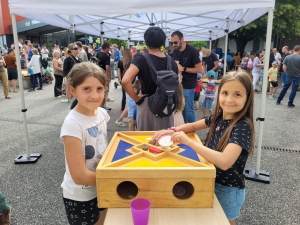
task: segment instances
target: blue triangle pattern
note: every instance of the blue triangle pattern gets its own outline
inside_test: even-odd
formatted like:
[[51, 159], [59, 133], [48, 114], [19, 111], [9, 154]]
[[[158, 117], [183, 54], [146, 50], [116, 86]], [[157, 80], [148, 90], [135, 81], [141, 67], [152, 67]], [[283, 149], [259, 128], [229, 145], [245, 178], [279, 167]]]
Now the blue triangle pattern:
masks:
[[185, 151], [180, 152], [179, 155], [183, 156], [196, 161], [200, 162], [200, 160], [196, 152], [190, 147], [186, 145], [183, 144], [179, 144], [177, 145]]
[[132, 147], [133, 145], [124, 141], [120, 140], [116, 150], [114, 156], [112, 160], [112, 162], [114, 162], [121, 159], [125, 158], [131, 155], [132, 155], [132, 153], [125, 151], [128, 149]]

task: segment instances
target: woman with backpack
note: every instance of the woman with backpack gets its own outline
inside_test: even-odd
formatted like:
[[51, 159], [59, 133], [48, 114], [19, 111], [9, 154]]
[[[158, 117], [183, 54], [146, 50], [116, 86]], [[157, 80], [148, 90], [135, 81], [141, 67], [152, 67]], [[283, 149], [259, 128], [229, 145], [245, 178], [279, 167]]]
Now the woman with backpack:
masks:
[[255, 57], [253, 61], [253, 67], [252, 71], [253, 81], [253, 88], [255, 92], [259, 92], [256, 88], [256, 86], [258, 82], [260, 75], [262, 69], [264, 65], [260, 60], [261, 56], [261, 51], [257, 51], [259, 52], [256, 52]]

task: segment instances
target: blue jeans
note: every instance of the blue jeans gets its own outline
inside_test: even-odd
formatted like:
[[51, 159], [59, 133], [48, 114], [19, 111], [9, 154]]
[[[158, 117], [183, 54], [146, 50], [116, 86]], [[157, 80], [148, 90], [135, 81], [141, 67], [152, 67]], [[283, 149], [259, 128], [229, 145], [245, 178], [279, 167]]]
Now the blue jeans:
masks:
[[282, 83], [285, 84], [286, 82], [287, 76], [285, 72], [281, 72]]
[[183, 89], [184, 96], [185, 100], [185, 105], [183, 113], [184, 122], [186, 123], [190, 123], [195, 122], [195, 116], [193, 102], [194, 104], [194, 89]]
[[39, 73], [31, 75], [33, 76], [33, 85], [32, 89], [35, 90], [37, 84], [37, 80], [39, 77], [39, 84], [40, 86], [38, 87], [42, 88], [43, 87], [43, 83], [41, 73]]
[[289, 98], [288, 105], [293, 104], [294, 99], [296, 95], [296, 93], [300, 83], [300, 77], [293, 77], [287, 76], [286, 79], [286, 83], [285, 81], [284, 86], [279, 95], [277, 101], [277, 103], [280, 103], [290, 86], [292, 83], [292, 88], [291, 92], [289, 96]]

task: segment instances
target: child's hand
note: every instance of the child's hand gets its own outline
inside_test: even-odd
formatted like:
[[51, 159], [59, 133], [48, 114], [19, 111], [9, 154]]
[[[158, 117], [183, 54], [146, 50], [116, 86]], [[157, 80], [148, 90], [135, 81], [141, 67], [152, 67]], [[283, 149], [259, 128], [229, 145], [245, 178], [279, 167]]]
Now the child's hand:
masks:
[[186, 145], [190, 145], [189, 144], [192, 140], [182, 131], [178, 132], [177, 132], [173, 134], [171, 140], [175, 143], [181, 143]]
[[169, 134], [170, 135], [171, 135], [176, 131], [172, 130], [159, 130], [161, 131], [157, 131], [153, 136], [152, 139], [158, 140], [161, 136]]

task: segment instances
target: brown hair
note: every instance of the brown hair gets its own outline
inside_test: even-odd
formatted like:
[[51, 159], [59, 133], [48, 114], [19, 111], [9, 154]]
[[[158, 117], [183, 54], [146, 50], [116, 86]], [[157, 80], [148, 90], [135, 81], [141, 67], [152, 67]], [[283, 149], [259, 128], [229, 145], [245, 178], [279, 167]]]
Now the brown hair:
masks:
[[181, 83], [180, 82], [177, 89], [178, 97], [178, 104], [176, 110], [177, 112], [181, 112], [184, 108], [185, 104], [184, 94], [183, 92], [183, 88]]
[[135, 80], [133, 84], [132, 83], [132, 88], [140, 89], [141, 88], [141, 84], [140, 80]]
[[234, 127], [239, 121], [245, 121], [249, 124], [251, 131], [251, 136], [249, 152], [250, 155], [253, 155], [254, 147], [254, 130], [253, 115], [254, 95], [252, 83], [251, 79], [249, 75], [246, 71], [233, 71], [235, 72], [230, 72], [225, 75], [221, 80], [219, 84], [218, 92], [215, 109], [214, 110], [215, 113], [212, 119], [209, 131], [206, 138], [205, 144], [207, 147], [212, 137], [213, 132], [215, 128], [216, 121], [223, 117], [223, 111], [219, 103], [219, 96], [223, 85], [227, 82], [236, 80], [240, 82], [245, 87], [247, 94], [246, 102], [242, 110], [236, 113], [234, 117], [218, 143], [215, 150], [222, 152], [227, 145], [231, 134]]
[[128, 64], [127, 66], [128, 62], [132, 60], [132, 56], [130, 50], [128, 49], [124, 49], [123, 57], [122, 59], [124, 70], [126, 70], [128, 66]]
[[76, 43], [72, 43], [68, 45], [68, 52], [67, 50], [68, 55], [72, 55], [71, 49], [72, 51], [75, 44], [76, 46]]
[[94, 64], [89, 62], [84, 62], [80, 63], [76, 63], [72, 68], [67, 77], [67, 82], [68, 86], [73, 86], [71, 87], [75, 88], [84, 82], [85, 79], [89, 77], [93, 77], [97, 78], [103, 85], [105, 89], [106, 87], [108, 82], [107, 75], [106, 71]]

